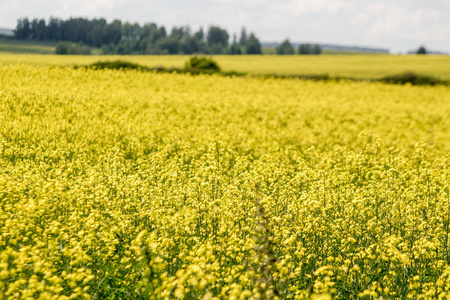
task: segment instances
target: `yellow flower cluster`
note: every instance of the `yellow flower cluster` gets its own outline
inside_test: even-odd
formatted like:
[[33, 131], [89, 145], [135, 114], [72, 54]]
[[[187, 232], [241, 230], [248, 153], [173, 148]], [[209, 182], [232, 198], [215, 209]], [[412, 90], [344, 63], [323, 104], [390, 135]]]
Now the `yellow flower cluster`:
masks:
[[450, 299], [450, 89], [446, 87], [393, 86], [375, 83], [331, 82], [146, 73], [134, 71], [98, 71], [41, 65], [9, 64], [0, 68], [0, 299], [306, 299]]

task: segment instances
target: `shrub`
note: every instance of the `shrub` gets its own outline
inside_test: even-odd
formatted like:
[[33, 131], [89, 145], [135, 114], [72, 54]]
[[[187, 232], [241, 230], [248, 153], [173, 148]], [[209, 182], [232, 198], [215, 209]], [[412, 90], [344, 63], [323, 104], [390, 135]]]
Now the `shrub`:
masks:
[[419, 75], [415, 73], [411, 72], [406, 72], [402, 74], [392, 75], [384, 77], [380, 80], [381, 82], [397, 84], [403, 84], [410, 83], [413, 85], [430, 85], [443, 84], [447, 83], [435, 77], [424, 75]]
[[185, 66], [186, 70], [197, 72], [207, 73], [211, 73], [220, 72], [220, 68], [218, 64], [211, 58], [194, 56], [190, 58], [188, 62], [186, 62]]
[[92, 64], [88, 66], [88, 68], [97, 69], [104, 69], [123, 70], [125, 69], [128, 70], [132, 69], [137, 70], [144, 70], [148, 69], [148, 68], [139, 64], [121, 60], [117, 60], [115, 61], [100, 61]]
[[89, 47], [82, 45], [69, 42], [60, 42], [56, 45], [55, 52], [56, 54], [60, 54], [65, 55], [65, 54], [70, 55], [89, 55], [91, 54], [91, 50]]

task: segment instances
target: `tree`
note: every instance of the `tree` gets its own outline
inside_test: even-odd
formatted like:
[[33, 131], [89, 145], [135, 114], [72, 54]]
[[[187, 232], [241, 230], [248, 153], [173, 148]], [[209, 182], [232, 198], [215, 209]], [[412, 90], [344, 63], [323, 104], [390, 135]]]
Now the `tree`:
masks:
[[105, 32], [106, 32], [105, 28], [107, 24], [106, 20], [104, 19], [98, 19], [100, 20], [96, 20], [92, 21], [93, 25], [87, 37], [88, 42], [87, 43], [96, 47], [101, 47], [105, 42]]
[[175, 39], [180, 40], [187, 35], [190, 35], [190, 30], [189, 28], [177, 27], [173, 27], [171, 32], [170, 36]]
[[312, 50], [312, 54], [318, 55], [322, 53], [322, 50], [320, 46], [316, 44], [316, 46], [315, 44]]
[[31, 39], [37, 39], [36, 32], [37, 31], [38, 19], [33, 19], [30, 24], [31, 32]]
[[127, 41], [123, 40], [121, 40], [116, 46], [114, 52], [114, 53], [119, 55], [123, 55], [131, 53], [132, 49], [130, 49], [128, 44]]
[[91, 23], [89, 20], [82, 18], [72, 18], [62, 23], [62, 34], [61, 39], [67, 41], [71, 41], [76, 43], [81, 42], [87, 44], [88, 42], [87, 36], [91, 28]]
[[145, 54], [162, 54], [163, 50], [162, 49], [162, 40], [166, 38], [167, 34], [164, 26], [159, 27], [153, 23], [147, 23], [141, 28], [140, 35], [141, 39], [138, 44], [140, 50]]
[[238, 55], [242, 54], [242, 52], [241, 47], [239, 43], [237, 43], [237, 38], [235, 33], [233, 36], [233, 42], [230, 47], [229, 52], [229, 54], [234, 55]]
[[176, 37], [170, 36], [169, 36], [158, 40], [158, 42], [162, 50], [161, 54], [178, 54], [179, 50], [179, 43]]
[[196, 48], [195, 52], [198, 53], [206, 53], [208, 52], [207, 47], [205, 40], [205, 36], [204, 33], [203, 28], [201, 28], [195, 33], [194, 34], [193, 38], [196, 42]]
[[198, 31], [194, 34], [194, 38], [197, 40], [202, 41], [204, 41], [204, 35], [203, 28], [200, 28], [199, 31]]
[[198, 52], [198, 49], [197, 40], [196, 40], [191, 36], [185, 36], [179, 43], [179, 52], [183, 54], [192, 54]]
[[61, 25], [62, 21], [56, 18], [50, 17], [47, 27], [47, 35], [46, 39], [55, 40], [60, 40], [61, 38]]
[[243, 27], [239, 41], [235, 34], [232, 43], [229, 47], [229, 35], [226, 30], [217, 26], [210, 26], [206, 35], [201, 27], [197, 32], [193, 33], [188, 26], [174, 27], [168, 35], [165, 27], [152, 23], [148, 23], [141, 26], [137, 23], [123, 23], [119, 20], [115, 20], [109, 23], [103, 18], [90, 20], [85, 18], [71, 18], [67, 20], [63, 20], [51, 17], [47, 23], [42, 19], [34, 19], [30, 22], [28, 18], [18, 19], [14, 35], [16, 39], [52, 40], [59, 42], [71, 42], [58, 45], [58, 53], [86, 54], [91, 51], [89, 47], [101, 48], [103, 54], [220, 54], [224, 53], [241, 54], [245, 51], [249, 54], [261, 54], [261, 45], [253, 33], [249, 36]]
[[241, 46], [237, 43], [232, 43], [230, 46], [229, 50], [229, 54], [234, 55], [238, 55], [242, 54]]
[[241, 33], [239, 43], [241, 46], [245, 46], [245, 45], [247, 42], [247, 38], [246, 29], [243, 27], [241, 31]]
[[228, 43], [229, 36], [226, 30], [221, 28], [217, 26], [211, 26], [208, 31], [207, 36], [207, 43], [210, 50], [212, 54], [218, 54], [223, 53], [223, 50], [227, 47]]
[[322, 50], [320, 46], [316, 44], [317, 45], [305, 44], [300, 44], [298, 49], [298, 53], [301, 55], [308, 55], [313, 54], [317, 55], [321, 54]]
[[126, 23], [122, 25], [122, 38], [124, 38], [128, 40], [135, 39], [139, 39], [140, 37], [140, 32], [141, 28], [139, 24], [137, 23], [132, 24], [128, 22], [126, 22]]
[[81, 55], [90, 55], [91, 51], [89, 47], [80, 44], [78, 45], [74, 43], [68, 42], [60, 42], [56, 45], [55, 52], [56, 54], [60, 54]]
[[32, 39], [43, 40], [45, 39], [47, 34], [46, 31], [47, 31], [46, 28], [45, 20], [41, 19], [42, 20], [34, 19], [33, 19], [31, 23], [31, 37]]
[[427, 51], [425, 47], [424, 46], [420, 46], [418, 50], [417, 49], [417, 54], [427, 54]]
[[68, 50], [72, 45], [72, 43], [68, 42], [60, 42], [56, 45], [55, 49], [55, 53], [58, 54], [68, 54]]
[[248, 54], [262, 54], [262, 49], [261, 45], [259, 41], [253, 33], [252, 32], [246, 42], [245, 47], [245, 53]]
[[19, 39], [27, 39], [29, 38], [31, 34], [31, 30], [30, 23], [28, 19], [29, 18], [21, 18], [23, 19], [19, 19], [15, 30], [15, 37]]
[[108, 44], [102, 44], [101, 49], [103, 54], [114, 54], [115, 50], [115, 45], [112, 43]]
[[207, 36], [207, 41], [208, 45], [213, 45], [217, 44], [222, 46], [225, 47], [229, 44], [228, 43], [229, 36], [226, 30], [216, 26], [211, 26], [208, 31]]
[[294, 54], [294, 49], [291, 44], [288, 38], [276, 48], [276, 53], [280, 55], [290, 55]]
[[45, 20], [42, 19], [38, 22], [36, 30], [36, 35], [39, 40], [44, 40], [47, 36], [47, 30]]
[[300, 55], [307, 55], [312, 54], [313, 49], [312, 48], [310, 44], [301, 44], [299, 45], [299, 49], [298, 51]]
[[121, 21], [117, 20], [114, 20], [113, 22], [105, 26], [104, 35], [104, 43], [112, 43], [117, 44], [120, 40], [122, 36], [122, 26]]

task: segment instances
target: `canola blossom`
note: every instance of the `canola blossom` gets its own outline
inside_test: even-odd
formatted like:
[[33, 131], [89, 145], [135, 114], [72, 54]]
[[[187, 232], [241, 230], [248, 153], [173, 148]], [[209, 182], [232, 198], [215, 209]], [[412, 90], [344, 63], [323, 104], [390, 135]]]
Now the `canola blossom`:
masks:
[[149, 72], [74, 69], [69, 67], [10, 63], [0, 68], [0, 299], [308, 299], [450, 299], [450, 88], [405, 86], [343, 81], [318, 82], [289, 79], [230, 77], [211, 75], [156, 74]]

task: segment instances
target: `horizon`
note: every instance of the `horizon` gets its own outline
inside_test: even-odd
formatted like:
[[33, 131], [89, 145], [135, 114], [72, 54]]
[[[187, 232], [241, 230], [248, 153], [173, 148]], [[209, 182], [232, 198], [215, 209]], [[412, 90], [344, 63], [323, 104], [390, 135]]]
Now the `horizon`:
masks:
[[216, 25], [226, 29], [232, 37], [234, 33], [239, 36], [241, 27], [245, 27], [248, 32], [254, 32], [262, 43], [281, 42], [287, 38], [293, 43], [311, 43], [386, 49], [393, 53], [405, 53], [417, 49], [422, 45], [432, 51], [450, 53], [450, 40], [446, 37], [450, 36], [450, 22], [447, 17], [450, 13], [450, 4], [442, 0], [433, 0], [426, 3], [402, 0], [390, 1], [383, 0], [376, 3], [352, 0], [348, 1], [340, 0], [336, 1], [320, 0], [309, 2], [302, 0], [285, 0], [277, 4], [271, 4], [266, 0], [216, 0], [212, 1], [196, 0], [191, 3], [185, 3], [178, 0], [162, 1], [153, 1], [149, 3], [140, 3], [135, 0], [126, 2], [122, 0], [69, 1], [62, 3], [50, 0], [43, 3], [32, 0], [20, 0], [13, 2], [0, 4], [0, 28], [15, 29], [18, 19], [24, 17], [48, 20], [51, 16], [62, 19], [82, 17], [90, 19], [103, 18], [110, 22], [115, 19], [125, 22], [144, 24], [152, 22], [170, 28], [177, 26], [189, 26], [193, 29], [206, 28], [211, 25]]

